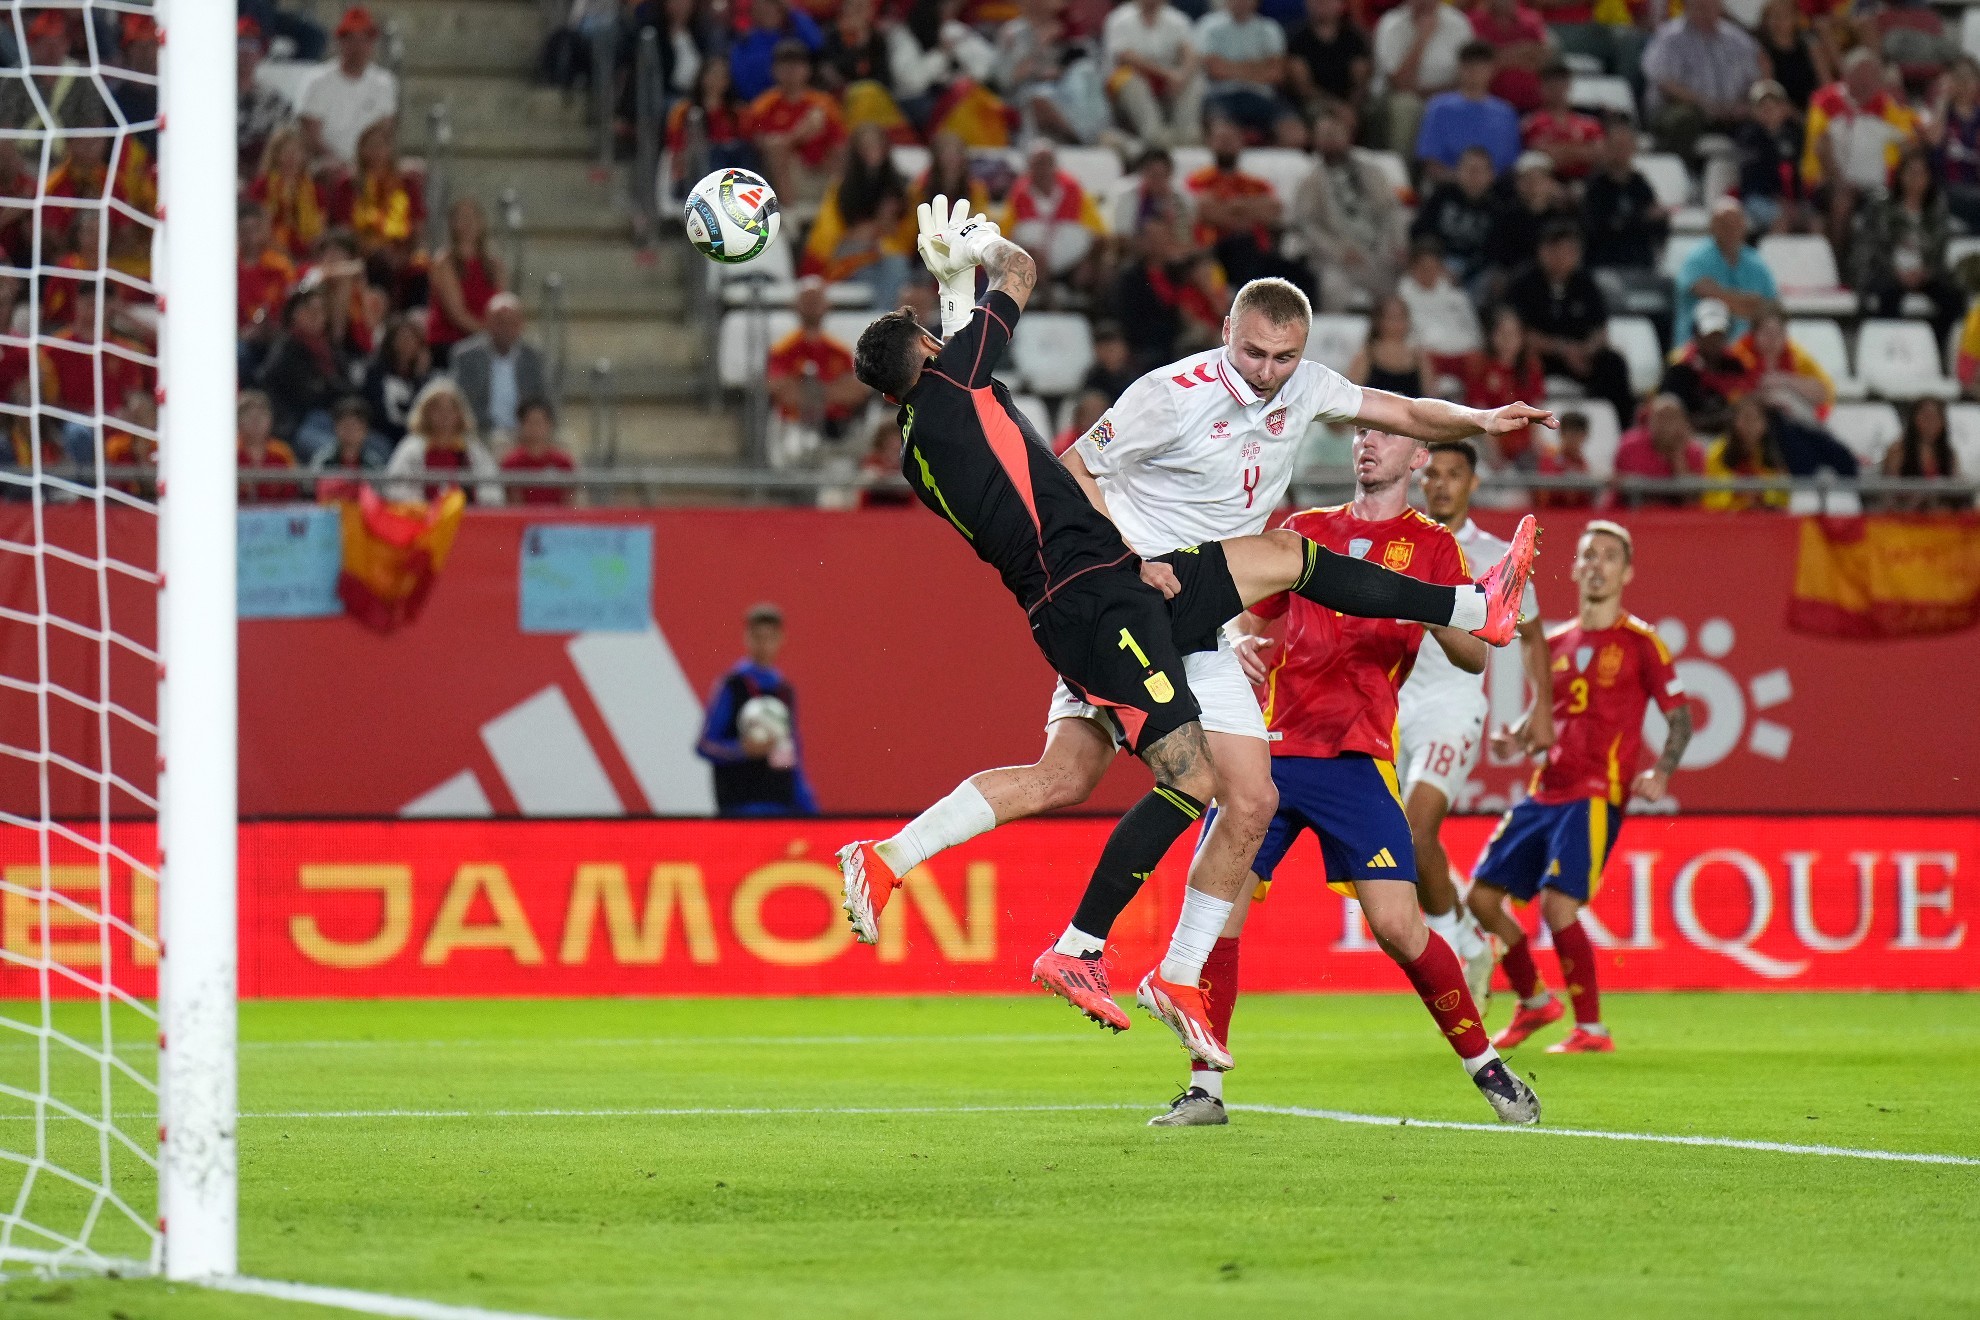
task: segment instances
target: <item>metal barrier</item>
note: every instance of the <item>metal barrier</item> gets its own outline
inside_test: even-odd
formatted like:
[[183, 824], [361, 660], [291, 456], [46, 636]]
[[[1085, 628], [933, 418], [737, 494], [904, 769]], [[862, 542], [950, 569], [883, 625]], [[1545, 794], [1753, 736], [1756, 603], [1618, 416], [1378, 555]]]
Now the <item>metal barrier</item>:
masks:
[[528, 248], [520, 190], [516, 185], [510, 184], [503, 189], [499, 197], [500, 221], [508, 250], [508, 288], [519, 291], [526, 287]]
[[568, 314], [563, 276], [557, 272], [549, 272], [543, 278], [543, 324], [541, 336], [545, 345], [548, 378], [546, 384], [553, 407], [562, 416], [566, 394], [568, 355]]
[[610, 359], [601, 357], [594, 362], [590, 370], [590, 407], [591, 429], [588, 461], [594, 467], [610, 469], [616, 464], [618, 447], [617, 401], [613, 365]]
[[658, 233], [660, 149], [666, 105], [665, 89], [662, 85], [659, 34], [655, 28], [645, 27], [639, 34], [633, 71], [635, 118], [635, 160], [629, 183], [633, 210], [634, 240], [642, 247], [650, 247]]
[[590, 36], [592, 112], [595, 118], [597, 152], [596, 165], [600, 171], [609, 171], [614, 163], [615, 151], [613, 112], [615, 99], [617, 30], [615, 23], [599, 23], [594, 26]]
[[439, 252], [449, 243], [448, 212], [451, 202], [451, 152], [453, 137], [450, 105], [442, 100], [428, 109], [429, 143], [425, 180], [427, 244], [429, 251]]

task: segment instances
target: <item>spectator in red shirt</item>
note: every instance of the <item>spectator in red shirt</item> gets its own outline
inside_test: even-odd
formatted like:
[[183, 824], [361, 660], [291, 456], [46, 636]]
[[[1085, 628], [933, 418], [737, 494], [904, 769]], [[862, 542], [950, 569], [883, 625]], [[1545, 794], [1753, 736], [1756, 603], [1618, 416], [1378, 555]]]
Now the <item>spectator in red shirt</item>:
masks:
[[254, 201], [243, 200], [238, 208], [237, 329], [244, 341], [263, 349], [279, 327], [282, 307], [298, 276], [295, 265], [286, 254], [272, 244], [266, 213]]
[[294, 122], [279, 129], [270, 137], [258, 174], [247, 189], [248, 196], [262, 205], [268, 216], [273, 239], [294, 261], [306, 258], [326, 226], [328, 205], [308, 165], [308, 152], [302, 128]]
[[776, 46], [772, 68], [774, 85], [751, 102], [745, 118], [746, 131], [762, 154], [767, 179], [789, 206], [805, 195], [805, 171], [820, 181], [837, 176], [842, 170], [847, 134], [840, 108], [833, 98], [811, 86], [810, 55], [803, 42], [785, 39]]
[[1758, 387], [1758, 374], [1752, 362], [1734, 352], [1730, 335], [1731, 313], [1721, 300], [1701, 299], [1693, 311], [1692, 338], [1673, 353], [1659, 386], [1659, 394], [1677, 397], [1684, 405], [1693, 427], [1714, 435], [1726, 427], [1731, 404]]
[[1090, 289], [1094, 273], [1090, 260], [1106, 228], [1094, 200], [1071, 174], [1059, 169], [1052, 145], [1041, 139], [1032, 145], [1027, 155], [1027, 168], [1012, 188], [1000, 220], [1006, 236], [1032, 253], [1038, 266], [1054, 278], [1063, 279], [1077, 287]]
[[[66, 410], [87, 416], [108, 411], [132, 389], [153, 389], [154, 369], [132, 360], [132, 355], [151, 355], [144, 346], [112, 329], [99, 338], [98, 319], [99, 284], [93, 280], [77, 280], [73, 282], [73, 302], [69, 324], [44, 340], [44, 350], [55, 374], [59, 404]], [[101, 360], [102, 384], [98, 393], [97, 364]]]
[[808, 276], [801, 284], [795, 303], [800, 325], [771, 349], [766, 372], [769, 393], [781, 416], [790, 421], [819, 430], [826, 438], [839, 439], [870, 397], [870, 391], [854, 377], [851, 350], [826, 334], [822, 324], [829, 304], [823, 280]]
[[[1466, 406], [1493, 409], [1518, 400], [1545, 398], [1545, 376], [1538, 355], [1528, 346], [1524, 324], [1515, 310], [1503, 306], [1494, 313], [1485, 350], [1470, 356], [1463, 374]], [[1494, 468], [1517, 467], [1530, 470], [1537, 464], [1534, 429], [1530, 426], [1500, 435], [1480, 437], [1481, 448], [1492, 447], [1497, 453], [1488, 455]]]
[[[1697, 439], [1682, 401], [1673, 395], [1659, 394], [1650, 402], [1647, 420], [1623, 434], [1613, 466], [1617, 477], [1669, 478], [1704, 474], [1707, 454], [1704, 444]], [[1618, 490], [1615, 495], [1616, 502], [1632, 507], [1654, 506], [1673, 507], [1696, 505], [1698, 494], [1629, 493]]]
[[413, 266], [427, 217], [423, 179], [401, 167], [397, 144], [395, 120], [387, 117], [370, 126], [358, 137], [355, 163], [332, 192], [331, 209], [335, 223], [349, 228], [367, 265], [370, 280], [397, 292]]
[[1539, 13], [1516, 0], [1482, 0], [1471, 12], [1471, 24], [1477, 37], [1496, 48], [1496, 70], [1489, 87], [1490, 93], [1510, 103], [1521, 115], [1538, 109], [1541, 105], [1539, 71], [1553, 58], [1553, 48], [1545, 21]]
[[[296, 469], [296, 457], [287, 444], [272, 435], [273, 408], [267, 395], [258, 390], [242, 391], [237, 404], [237, 462], [241, 469]], [[239, 496], [240, 503], [287, 502], [299, 498], [298, 487], [292, 482], [252, 482], [241, 485]]]
[[1525, 148], [1548, 155], [1557, 175], [1567, 180], [1586, 177], [1597, 160], [1604, 135], [1602, 124], [1596, 118], [1575, 111], [1569, 103], [1572, 73], [1566, 62], [1555, 59], [1541, 67], [1538, 77], [1539, 108], [1525, 117], [1521, 131]]
[[863, 509], [913, 506], [916, 502], [913, 492], [898, 480], [885, 480], [890, 477], [898, 479], [902, 470], [902, 438], [898, 425], [890, 418], [875, 430], [872, 443], [860, 466], [861, 475], [876, 483], [861, 486], [856, 507]]
[[1230, 280], [1239, 286], [1256, 278], [1275, 276], [1289, 280], [1315, 301], [1319, 295], [1312, 271], [1303, 264], [1278, 257], [1275, 238], [1282, 223], [1283, 207], [1268, 181], [1243, 171], [1239, 163], [1244, 141], [1237, 123], [1220, 117], [1210, 123], [1207, 138], [1213, 162], [1189, 176], [1185, 184], [1195, 207], [1197, 242], [1211, 247]]
[[676, 101], [668, 115], [666, 134], [667, 146], [673, 162], [674, 182], [683, 187], [691, 182], [684, 175], [695, 154], [689, 137], [697, 132], [706, 145], [709, 169], [734, 168], [760, 169], [756, 148], [749, 142], [746, 123], [747, 107], [734, 89], [729, 62], [719, 59], [705, 60], [697, 76], [693, 97]]
[[[549, 470], [568, 472], [575, 470], [574, 461], [557, 443], [555, 414], [551, 403], [541, 398], [532, 398], [519, 405], [515, 447], [501, 460], [500, 469], [506, 473]], [[570, 485], [512, 487], [508, 497], [514, 503], [537, 506], [568, 506], [575, 502], [576, 488]]]
[[[1587, 416], [1579, 411], [1568, 411], [1559, 415], [1556, 445], [1541, 444], [1538, 451], [1536, 471], [1543, 476], [1587, 476], [1589, 471], [1585, 451], [1589, 428]], [[1532, 501], [1537, 508], [1589, 508], [1594, 504], [1594, 492], [1582, 489], [1535, 490]]]

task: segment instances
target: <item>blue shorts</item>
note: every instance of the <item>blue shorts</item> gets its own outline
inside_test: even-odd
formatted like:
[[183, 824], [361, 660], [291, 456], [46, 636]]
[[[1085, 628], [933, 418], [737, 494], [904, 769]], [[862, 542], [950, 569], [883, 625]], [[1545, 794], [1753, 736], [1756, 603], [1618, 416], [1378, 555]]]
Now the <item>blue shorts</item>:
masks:
[[1473, 870], [1473, 880], [1502, 889], [1523, 902], [1532, 900], [1541, 888], [1552, 888], [1585, 904], [1599, 891], [1603, 869], [1619, 834], [1624, 813], [1622, 808], [1597, 797], [1544, 805], [1528, 798], [1508, 811], [1487, 842]]
[[1411, 832], [1403, 807], [1394, 764], [1354, 753], [1335, 758], [1273, 757], [1271, 773], [1281, 801], [1251, 868], [1265, 885], [1270, 885], [1276, 868], [1303, 830], [1312, 830], [1320, 844], [1328, 884], [1351, 896], [1355, 879], [1388, 879], [1414, 883], [1417, 875]]

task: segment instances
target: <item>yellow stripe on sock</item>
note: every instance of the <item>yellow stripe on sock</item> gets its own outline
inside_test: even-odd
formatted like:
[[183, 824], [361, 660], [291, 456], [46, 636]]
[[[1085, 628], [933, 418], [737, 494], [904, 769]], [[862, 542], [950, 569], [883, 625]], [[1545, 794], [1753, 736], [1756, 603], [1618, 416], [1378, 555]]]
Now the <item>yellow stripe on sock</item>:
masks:
[[1201, 810], [1176, 793], [1160, 785], [1156, 785], [1153, 791], [1186, 815], [1189, 820], [1194, 821], [1200, 818]]

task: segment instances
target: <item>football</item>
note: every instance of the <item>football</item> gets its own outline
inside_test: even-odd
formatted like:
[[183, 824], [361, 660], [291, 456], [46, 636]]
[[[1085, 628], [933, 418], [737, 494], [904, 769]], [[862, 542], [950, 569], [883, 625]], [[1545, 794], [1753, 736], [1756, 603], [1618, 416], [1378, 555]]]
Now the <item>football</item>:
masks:
[[708, 174], [689, 193], [684, 210], [685, 229], [692, 244], [708, 258], [726, 264], [740, 264], [756, 259], [776, 241], [780, 226], [779, 201], [767, 181], [751, 171], [726, 167]]

